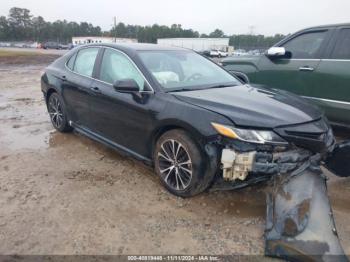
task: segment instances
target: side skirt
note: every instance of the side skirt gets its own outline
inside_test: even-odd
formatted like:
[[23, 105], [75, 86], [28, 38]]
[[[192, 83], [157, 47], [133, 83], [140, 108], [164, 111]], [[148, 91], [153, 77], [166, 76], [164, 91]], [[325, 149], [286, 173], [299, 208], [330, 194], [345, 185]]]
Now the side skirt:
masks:
[[127, 148], [108, 139], [84, 127], [78, 125], [70, 121], [69, 124], [73, 127], [75, 131], [90, 138], [91, 139], [101, 143], [115, 150], [119, 153], [125, 156], [132, 157], [140, 161], [141, 161], [147, 165], [151, 166], [153, 165], [153, 161], [152, 160], [133, 151]]

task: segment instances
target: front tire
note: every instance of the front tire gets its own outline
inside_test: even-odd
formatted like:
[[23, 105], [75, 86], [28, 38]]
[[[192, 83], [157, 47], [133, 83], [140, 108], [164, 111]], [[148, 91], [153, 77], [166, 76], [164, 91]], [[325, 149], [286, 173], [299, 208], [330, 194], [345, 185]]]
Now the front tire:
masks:
[[177, 196], [184, 197], [190, 197], [200, 193], [207, 189], [210, 181], [204, 179], [205, 167], [206, 167], [203, 154], [195, 141], [184, 131], [180, 129], [176, 129], [167, 132], [160, 137], [155, 146], [154, 157], [155, 170], [161, 181], [168, 191]]
[[68, 132], [72, 130], [72, 128], [69, 124], [67, 118], [66, 110], [61, 98], [58, 93], [54, 92], [49, 96], [47, 104], [48, 111], [50, 116], [51, 122], [54, 128], [60, 132]]

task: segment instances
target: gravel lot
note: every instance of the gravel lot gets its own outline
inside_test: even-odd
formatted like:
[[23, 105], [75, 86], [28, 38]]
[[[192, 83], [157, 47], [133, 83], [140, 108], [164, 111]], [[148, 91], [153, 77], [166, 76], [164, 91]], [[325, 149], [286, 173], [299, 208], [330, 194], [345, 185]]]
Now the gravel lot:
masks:
[[[41, 51], [34, 55], [1, 56], [0, 50], [0, 225], [0, 254], [91, 254], [95, 255], [122, 254], [263, 254], [264, 243], [265, 203], [264, 186], [257, 186], [233, 192], [221, 192], [205, 193], [190, 199], [182, 199], [175, 197], [164, 190], [152, 170], [141, 163], [125, 157], [103, 146], [77, 134], [61, 134], [53, 131], [40, 89], [40, 78], [42, 70], [58, 55]], [[350, 179], [340, 179], [330, 175], [329, 189], [340, 238], [346, 253], [350, 253]], [[341, 136], [350, 136], [344, 131]]]

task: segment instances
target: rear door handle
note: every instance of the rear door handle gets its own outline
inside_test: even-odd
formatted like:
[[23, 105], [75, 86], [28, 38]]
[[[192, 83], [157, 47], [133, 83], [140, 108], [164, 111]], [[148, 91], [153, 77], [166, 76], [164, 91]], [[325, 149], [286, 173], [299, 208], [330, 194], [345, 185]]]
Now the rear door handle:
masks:
[[101, 90], [97, 87], [91, 87], [90, 89], [93, 93], [98, 94], [102, 93], [101, 92]]
[[67, 81], [67, 78], [64, 74], [61, 78], [62, 81]]
[[309, 66], [302, 66], [304, 67], [300, 67], [299, 70], [300, 71], [306, 71], [310, 72], [314, 71], [314, 68], [313, 68]]

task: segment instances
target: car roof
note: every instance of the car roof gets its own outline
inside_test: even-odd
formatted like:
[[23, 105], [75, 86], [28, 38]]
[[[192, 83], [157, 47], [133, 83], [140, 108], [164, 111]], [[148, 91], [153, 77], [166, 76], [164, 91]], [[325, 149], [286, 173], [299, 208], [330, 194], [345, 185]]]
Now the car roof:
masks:
[[117, 49], [129, 54], [137, 53], [139, 51], [189, 51], [189, 49], [181, 48], [180, 47], [164, 46], [156, 44], [136, 43], [101, 43], [99, 44], [89, 44], [80, 46], [83, 47], [81, 48], [88, 47], [99, 46], [113, 48]]
[[282, 44], [283, 44], [293, 38], [297, 35], [309, 32], [309, 31], [333, 29], [345, 27], [350, 27], [350, 23], [341, 23], [337, 24], [322, 25], [311, 27], [305, 28], [287, 36], [278, 42], [273, 45], [274, 46], [279, 46]]
[[311, 27], [306, 28], [301, 30], [301, 31], [315, 29], [333, 28], [342, 27], [349, 27], [350, 25], [350, 23], [340, 23], [338, 24], [334, 24], [322, 25]]

